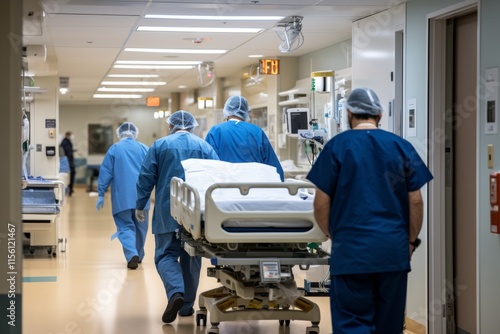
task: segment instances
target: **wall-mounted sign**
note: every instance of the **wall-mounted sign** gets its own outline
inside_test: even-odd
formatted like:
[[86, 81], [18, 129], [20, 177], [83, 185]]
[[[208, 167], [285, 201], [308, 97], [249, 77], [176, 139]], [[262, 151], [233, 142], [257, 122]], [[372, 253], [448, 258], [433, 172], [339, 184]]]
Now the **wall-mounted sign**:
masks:
[[278, 75], [279, 73], [279, 60], [277, 59], [261, 59], [260, 62], [260, 74], [267, 75]]
[[146, 99], [146, 106], [151, 107], [159, 107], [160, 105], [160, 97], [156, 96], [148, 96]]

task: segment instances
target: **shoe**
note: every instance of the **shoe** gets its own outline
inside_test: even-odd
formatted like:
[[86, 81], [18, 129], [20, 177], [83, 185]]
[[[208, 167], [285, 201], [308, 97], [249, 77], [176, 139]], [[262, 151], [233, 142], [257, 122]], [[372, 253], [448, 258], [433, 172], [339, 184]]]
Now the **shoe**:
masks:
[[187, 311], [183, 312], [179, 311], [178, 314], [180, 316], [185, 317], [190, 316], [194, 314], [194, 310], [195, 309], [191, 308]]
[[138, 268], [139, 257], [137, 256], [133, 256], [129, 262], [128, 262], [127, 266], [129, 269], [133, 269], [133, 270]]
[[170, 323], [174, 321], [176, 319], [178, 311], [183, 307], [184, 301], [182, 294], [178, 293], [175, 293], [170, 299], [162, 317], [162, 321], [165, 323]]

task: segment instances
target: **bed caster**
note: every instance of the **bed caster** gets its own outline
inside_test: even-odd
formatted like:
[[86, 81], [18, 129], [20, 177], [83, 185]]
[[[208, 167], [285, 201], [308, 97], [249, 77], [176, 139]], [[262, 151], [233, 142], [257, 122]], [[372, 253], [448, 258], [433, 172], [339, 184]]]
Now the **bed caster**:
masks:
[[35, 250], [33, 247], [29, 247], [29, 250], [30, 254], [34, 254]]
[[279, 320], [279, 322], [280, 326], [284, 326], [288, 327], [290, 324], [290, 320]]
[[208, 328], [207, 334], [219, 334], [219, 329], [218, 327], [219, 323], [212, 323], [212, 326], [209, 330]]
[[319, 334], [319, 326], [316, 325], [316, 326], [307, 327], [306, 330], [306, 334]]
[[[196, 325], [199, 326], [206, 326], [207, 324], [207, 311], [205, 310], [200, 310], [196, 311]], [[201, 324], [202, 323], [204, 324]]]
[[59, 237], [58, 242], [61, 243], [61, 252], [65, 252], [66, 250], [67, 239], [66, 237], [64, 238], [60, 238]]

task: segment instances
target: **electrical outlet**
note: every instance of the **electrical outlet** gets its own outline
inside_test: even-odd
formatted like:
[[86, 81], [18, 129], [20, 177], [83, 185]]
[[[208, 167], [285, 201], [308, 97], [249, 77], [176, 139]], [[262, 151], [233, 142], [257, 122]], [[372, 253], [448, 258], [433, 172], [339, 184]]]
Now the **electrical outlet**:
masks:
[[41, 152], [42, 150], [42, 144], [36, 144], [36, 150], [37, 152]]

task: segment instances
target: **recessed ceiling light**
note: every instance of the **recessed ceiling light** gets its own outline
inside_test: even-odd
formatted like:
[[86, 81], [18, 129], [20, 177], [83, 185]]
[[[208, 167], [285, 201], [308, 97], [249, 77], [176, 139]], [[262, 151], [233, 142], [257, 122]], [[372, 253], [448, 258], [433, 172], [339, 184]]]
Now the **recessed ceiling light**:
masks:
[[110, 98], [125, 99], [129, 98], [133, 99], [142, 98], [142, 95], [138, 94], [95, 94], [94, 93], [93, 98]]
[[108, 74], [107, 77], [122, 78], [156, 78], [160, 76], [157, 74]]
[[156, 89], [154, 88], [113, 88], [105, 87], [101, 87], [97, 89], [99, 90], [97, 91], [104, 92], [152, 92]]
[[116, 68], [129, 69], [191, 69], [195, 66], [193, 65], [144, 65], [115, 65], [112, 67]]
[[140, 65], [197, 65], [202, 63], [202, 61], [145, 61], [139, 60], [135, 61], [119, 60], [114, 63], [119, 64]]
[[285, 16], [222, 16], [214, 15], [216, 16], [194, 15], [165, 15], [147, 14], [144, 18], [159, 19], [168, 19], [201, 20], [208, 20], [229, 21], [233, 20], [240, 21], [244, 20], [259, 21], [277, 21], [282, 20]]
[[166, 85], [166, 82], [154, 81], [104, 81], [100, 84], [105, 85], [132, 85], [136, 86], [155, 85]]
[[185, 32], [222, 33], [258, 33], [264, 30], [263, 28], [224, 28], [202, 27], [170, 27], [148, 26], [138, 26], [137, 31], [163, 32]]
[[206, 49], [202, 50], [198, 49], [167, 49], [145, 48], [125, 48], [124, 51], [133, 52], [139, 52], [162, 53], [172, 53], [195, 54], [223, 54], [227, 52], [227, 50], [222, 50]]

